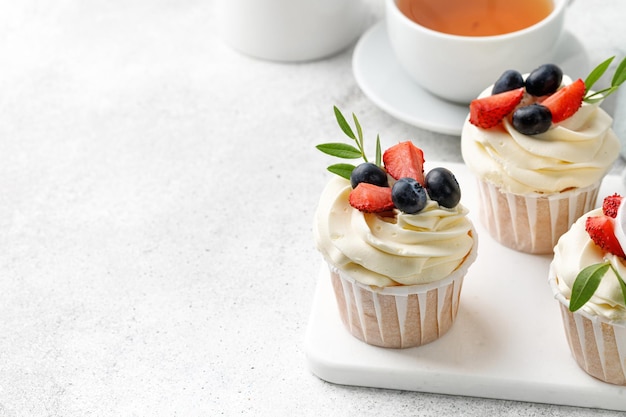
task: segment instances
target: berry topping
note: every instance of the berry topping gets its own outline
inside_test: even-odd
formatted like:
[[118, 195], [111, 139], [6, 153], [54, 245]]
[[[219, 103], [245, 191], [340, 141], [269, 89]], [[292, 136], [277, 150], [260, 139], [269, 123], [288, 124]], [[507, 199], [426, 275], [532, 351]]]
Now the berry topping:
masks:
[[[495, 83], [492, 89], [492, 96], [474, 100], [470, 104], [470, 123], [485, 129], [495, 126], [511, 112], [515, 112], [512, 117], [514, 126], [521, 134], [532, 135], [542, 133], [550, 129], [552, 124], [561, 122], [574, 115], [581, 106], [583, 102], [592, 103], [600, 102], [619, 88], [626, 80], [626, 57], [621, 61], [612, 77], [610, 86], [599, 91], [591, 91], [592, 87], [604, 74], [615, 57], [611, 57], [600, 64], [592, 70], [585, 80], [579, 79], [571, 84], [559, 89], [563, 78], [563, 72], [559, 67], [553, 64], [545, 64], [532, 71], [525, 80], [520, 81], [521, 75], [513, 70], [506, 70]], [[525, 86], [525, 93], [507, 112], [506, 99], [501, 95], [520, 90]], [[538, 108], [524, 109], [540, 103], [545, 109]], [[508, 99], [513, 100], [509, 95]]]
[[613, 194], [613, 195], [605, 197], [603, 201], [602, 209], [604, 214], [612, 218], [616, 218], [618, 210], [622, 200], [621, 196], [617, 194]]
[[[376, 142], [376, 163], [369, 162], [365, 154], [362, 130], [357, 118], [353, 113], [356, 134], [338, 108], [334, 107], [335, 116], [342, 131], [355, 142], [355, 146], [342, 143], [327, 143], [315, 146], [323, 153], [344, 159], [354, 159], [363, 158], [364, 162], [356, 166], [343, 163], [333, 164], [328, 167], [329, 171], [349, 181], [352, 187], [348, 199], [351, 206], [359, 211], [367, 213], [380, 213], [389, 212], [385, 216], [393, 215], [392, 209], [396, 209], [409, 214], [416, 214], [426, 207], [429, 198], [444, 208], [453, 208], [460, 202], [460, 189], [455, 177], [451, 172], [443, 168], [436, 168], [429, 173], [428, 181], [424, 176], [424, 152], [410, 141], [401, 142], [382, 153], [378, 135]], [[395, 181], [392, 188], [388, 176], [392, 177]], [[432, 189], [426, 190], [426, 180]]]
[[375, 164], [370, 162], [365, 162], [355, 167], [352, 171], [350, 178], [352, 188], [356, 188], [358, 184], [363, 182], [385, 187], [389, 186], [386, 172], [382, 168]]
[[512, 121], [514, 128], [521, 133], [527, 135], [533, 135], [545, 132], [549, 129], [552, 123], [552, 116], [550, 110], [546, 107], [537, 103], [526, 106], [520, 107], [514, 111]]
[[427, 200], [427, 192], [421, 184], [413, 178], [405, 177], [406, 178], [401, 178], [392, 186], [391, 197], [396, 208], [408, 214], [414, 214], [419, 212], [426, 206]]
[[543, 96], [554, 93], [560, 86], [563, 76], [562, 70], [557, 66], [553, 64], [544, 64], [532, 71], [528, 76], [525, 83], [527, 92], [534, 96]]
[[592, 216], [587, 218], [585, 226], [587, 232], [594, 243], [604, 250], [617, 256], [625, 257], [624, 252], [617, 239], [614, 232], [614, 222], [612, 218], [604, 215], [600, 216]]
[[388, 174], [396, 180], [405, 177], [409, 177], [414, 179], [423, 185], [424, 183], [424, 173], [423, 168], [424, 160], [423, 151], [415, 146], [411, 141], [405, 141], [393, 146], [385, 151], [383, 155], [383, 161]]
[[470, 104], [470, 114], [469, 121], [476, 126], [487, 129], [498, 125], [506, 115], [507, 115], [519, 104], [522, 99], [524, 92], [523, 88], [512, 90], [489, 96], [473, 100]]
[[621, 204], [623, 198], [619, 195], [615, 194], [604, 199], [603, 206], [603, 212], [606, 216], [613, 217], [614, 213], [614, 220], [615, 236], [622, 248], [626, 248], [626, 205]]
[[495, 83], [492, 89], [492, 95], [520, 88], [525, 86], [524, 80], [522, 76], [518, 71], [514, 70], [506, 70]]
[[452, 172], [447, 169], [442, 167], [431, 169], [426, 176], [425, 181], [427, 191], [430, 198], [438, 203], [441, 207], [451, 208], [455, 207], [460, 202], [461, 196], [461, 191], [458, 182]]
[[368, 213], [378, 213], [391, 210], [394, 208], [394, 204], [392, 200], [392, 195], [391, 188], [387, 187], [381, 187], [376, 185], [365, 183], [360, 183], [350, 192], [349, 199], [350, 205], [360, 211]]
[[558, 123], [574, 115], [581, 106], [585, 92], [585, 85], [581, 78], [576, 80], [576, 81], [560, 89], [556, 92], [545, 99], [541, 104], [549, 109], [552, 115], [552, 123]]

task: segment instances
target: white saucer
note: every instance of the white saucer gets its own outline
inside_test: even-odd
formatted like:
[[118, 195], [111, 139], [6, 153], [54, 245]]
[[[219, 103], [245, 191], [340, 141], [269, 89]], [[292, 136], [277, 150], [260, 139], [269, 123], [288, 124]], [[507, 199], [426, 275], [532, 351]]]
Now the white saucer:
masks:
[[[357, 83], [365, 95], [384, 111], [405, 122], [424, 129], [445, 134], [459, 136], [465, 119], [468, 113], [468, 106], [445, 101], [429, 93], [411, 79], [400, 66], [394, 55], [389, 42], [384, 21], [381, 21], [368, 30], [359, 40], [353, 54], [353, 72]], [[574, 78], [587, 76], [589, 64], [587, 55], [580, 41], [566, 30], [556, 46], [553, 62], [560, 66], [564, 72]]]

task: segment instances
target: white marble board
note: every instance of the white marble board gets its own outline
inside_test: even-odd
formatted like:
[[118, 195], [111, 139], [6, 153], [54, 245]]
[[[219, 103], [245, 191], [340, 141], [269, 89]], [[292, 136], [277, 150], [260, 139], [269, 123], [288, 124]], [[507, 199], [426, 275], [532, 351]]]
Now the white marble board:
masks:
[[[457, 320], [451, 330], [440, 339], [428, 345], [403, 350], [387, 349], [367, 345], [350, 335], [341, 323], [326, 268], [323, 264], [317, 275], [318, 282], [305, 341], [305, 350], [309, 367], [320, 379], [339, 384], [555, 404], [626, 411], [626, 388], [603, 383], [588, 375], [577, 366], [567, 344], [557, 303], [553, 297], [546, 278], [551, 257], [519, 253], [499, 245], [487, 233], [478, 222], [474, 180], [464, 165], [453, 163], [431, 164], [426, 169], [443, 164], [455, 173], [463, 191], [462, 201], [469, 209], [479, 236], [479, 253], [464, 282]], [[607, 176], [603, 182], [599, 198], [614, 192], [625, 194], [622, 179], [616, 176]]]

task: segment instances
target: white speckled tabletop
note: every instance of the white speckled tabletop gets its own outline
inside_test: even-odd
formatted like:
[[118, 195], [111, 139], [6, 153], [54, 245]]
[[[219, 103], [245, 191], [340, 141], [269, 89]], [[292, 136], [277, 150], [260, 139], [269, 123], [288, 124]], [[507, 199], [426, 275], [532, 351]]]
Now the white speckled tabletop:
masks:
[[[320, 380], [308, 370], [302, 347], [320, 262], [311, 237], [312, 216], [320, 191], [330, 175], [324, 170], [327, 160], [313, 145], [340, 137], [332, 113], [333, 104], [360, 117], [366, 136], [380, 133], [384, 148], [400, 139], [412, 139], [427, 151], [430, 159], [460, 162], [459, 138], [426, 131], [399, 121], [381, 110], [363, 94], [352, 75], [352, 47], [328, 59], [298, 64], [271, 63], [246, 57], [224, 45], [217, 34], [212, 0], [65, 1], [43, 2], [28, 0], [0, 5], [0, 349], [0, 417], [43, 416], [205, 416], [228, 415], [273, 416], [391, 416], [412, 415], [435, 416], [586, 416], [590, 409], [334, 385]], [[579, 37], [595, 61], [625, 48], [624, 0], [574, 0], [565, 23]], [[369, 3], [371, 24], [383, 18], [380, 0]], [[595, 415], [616, 416], [620, 413], [596, 410]]]

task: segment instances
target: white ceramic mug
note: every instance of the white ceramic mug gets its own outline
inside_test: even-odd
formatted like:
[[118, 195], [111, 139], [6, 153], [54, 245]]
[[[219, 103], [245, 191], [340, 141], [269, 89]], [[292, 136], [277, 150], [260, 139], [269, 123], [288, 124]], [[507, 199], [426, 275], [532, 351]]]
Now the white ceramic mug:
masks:
[[551, 58], [555, 55], [555, 47], [563, 31], [564, 13], [569, 0], [553, 0], [554, 6], [552, 12], [540, 22], [519, 31], [493, 36], [467, 36], [451, 35], [426, 28], [409, 19], [399, 9], [395, 0], [386, 0], [385, 15], [388, 35], [394, 54], [405, 71], [419, 84], [428, 91], [440, 97], [453, 102], [468, 103], [487, 87], [495, 82], [506, 69], [513, 69], [525, 74], [543, 64], [552, 62]]
[[367, 10], [362, 0], [216, 0], [219, 31], [224, 41], [233, 48], [248, 55], [263, 59], [279, 61], [304, 61], [327, 57], [344, 49], [357, 39], [365, 27]]

